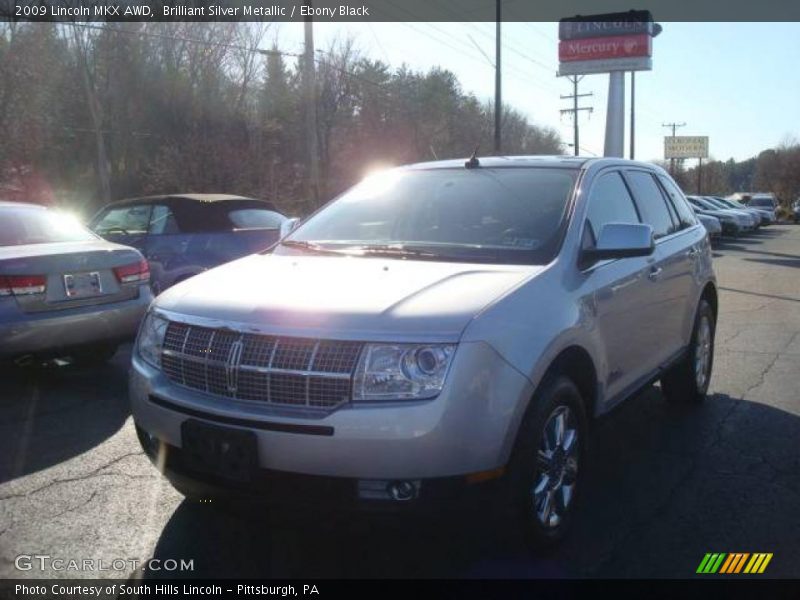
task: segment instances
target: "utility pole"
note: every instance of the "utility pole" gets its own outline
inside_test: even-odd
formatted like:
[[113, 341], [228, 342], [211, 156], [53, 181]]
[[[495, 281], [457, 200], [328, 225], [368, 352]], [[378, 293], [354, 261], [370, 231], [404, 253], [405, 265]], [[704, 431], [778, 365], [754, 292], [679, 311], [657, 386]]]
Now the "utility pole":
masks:
[[580, 152], [579, 139], [579, 112], [584, 111], [593, 112], [593, 107], [578, 107], [579, 98], [584, 97], [592, 97], [592, 93], [578, 94], [578, 82], [584, 78], [578, 75], [567, 78], [573, 83], [573, 94], [569, 95], [560, 95], [561, 99], [573, 99], [573, 107], [569, 109], [563, 109], [559, 112], [563, 115], [566, 114], [571, 114], [573, 119], [574, 147], [574, 155], [578, 156]]
[[631, 102], [630, 125], [630, 158], [632, 161], [635, 157], [635, 71], [631, 71]]
[[697, 194], [700, 195], [702, 194], [702, 158], [698, 158], [697, 177]]
[[[662, 123], [662, 127], [669, 128], [671, 129], [673, 139], [675, 136], [676, 130], [677, 128], [686, 126], [685, 122], [678, 123], [674, 122], [670, 123]], [[670, 157], [670, 175], [674, 177], [675, 165], [675, 159]]]
[[[319, 206], [320, 194], [320, 177], [317, 129], [316, 92], [315, 71], [315, 55], [313, 35], [313, 24], [311, 16], [306, 16], [304, 24], [305, 31], [304, 44], [303, 75], [306, 110], [306, 138], [308, 154], [309, 181], [307, 202], [311, 204], [310, 208], [314, 210]], [[312, 2], [308, 0], [304, 3], [310, 7]]]
[[494, 117], [494, 150], [496, 154], [500, 154], [501, 146], [502, 100], [501, 83], [501, 25], [502, 15], [501, 4], [502, 0], [496, 0], [496, 45], [495, 68], [495, 94]]

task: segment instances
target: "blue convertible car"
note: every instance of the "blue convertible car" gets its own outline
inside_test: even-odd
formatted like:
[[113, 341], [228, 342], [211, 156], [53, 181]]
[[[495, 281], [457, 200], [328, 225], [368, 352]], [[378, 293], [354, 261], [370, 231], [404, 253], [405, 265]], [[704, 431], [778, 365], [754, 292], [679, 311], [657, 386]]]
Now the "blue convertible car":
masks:
[[174, 284], [215, 266], [267, 248], [279, 239], [281, 227], [287, 219], [270, 202], [237, 196], [217, 194], [176, 194], [128, 199], [113, 203], [100, 210], [91, 220], [89, 226], [97, 234], [111, 241], [135, 247], [141, 251], [150, 263], [152, 290], [157, 294]]

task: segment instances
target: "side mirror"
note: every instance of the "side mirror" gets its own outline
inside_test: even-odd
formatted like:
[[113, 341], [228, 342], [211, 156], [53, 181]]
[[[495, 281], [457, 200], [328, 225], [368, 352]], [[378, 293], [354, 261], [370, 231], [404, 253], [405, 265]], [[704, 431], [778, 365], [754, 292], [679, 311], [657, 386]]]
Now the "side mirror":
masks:
[[653, 229], [649, 224], [609, 223], [603, 226], [594, 247], [585, 249], [582, 257], [585, 262], [592, 262], [609, 259], [645, 256], [651, 255], [655, 249]]
[[289, 218], [281, 223], [280, 228], [280, 237], [281, 239], [285, 237], [295, 229], [300, 222], [300, 218]]

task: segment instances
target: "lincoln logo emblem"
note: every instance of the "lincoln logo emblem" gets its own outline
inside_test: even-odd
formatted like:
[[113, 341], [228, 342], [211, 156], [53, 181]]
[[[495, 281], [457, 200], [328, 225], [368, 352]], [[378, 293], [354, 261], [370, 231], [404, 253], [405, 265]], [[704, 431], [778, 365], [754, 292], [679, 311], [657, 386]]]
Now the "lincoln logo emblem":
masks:
[[227, 390], [231, 393], [235, 393], [237, 390], [238, 376], [238, 368], [241, 358], [243, 347], [243, 343], [241, 339], [238, 339], [231, 345], [225, 365], [225, 371]]

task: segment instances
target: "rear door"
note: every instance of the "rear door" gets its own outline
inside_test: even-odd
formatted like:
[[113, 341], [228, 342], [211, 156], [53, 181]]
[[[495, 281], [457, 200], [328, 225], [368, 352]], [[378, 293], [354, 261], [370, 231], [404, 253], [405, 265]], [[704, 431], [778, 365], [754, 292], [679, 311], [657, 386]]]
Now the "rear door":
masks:
[[[643, 358], [652, 350], [642, 332], [643, 324], [649, 320], [649, 302], [653, 299], [643, 296], [651, 290], [647, 276], [650, 266], [650, 257], [633, 257], [601, 261], [590, 266], [583, 271], [587, 286], [593, 291], [593, 297], [585, 300], [595, 305], [597, 326], [605, 351], [607, 397], [611, 398], [622, 394], [642, 377], [642, 362], [653, 362]], [[587, 213], [582, 242], [585, 247], [592, 247], [605, 223], [641, 223], [640, 218], [630, 193], [619, 171], [609, 170], [602, 173], [595, 179], [589, 191]]]
[[681, 222], [674, 207], [667, 200], [653, 173], [647, 170], [627, 169], [624, 172], [643, 220], [653, 227], [656, 246], [647, 275], [648, 318], [642, 333], [651, 349], [649, 355], [652, 361], [647, 367], [655, 369], [674, 357], [683, 347], [683, 325], [688, 298], [692, 284], [693, 263], [690, 238], [683, 234], [688, 230]]

